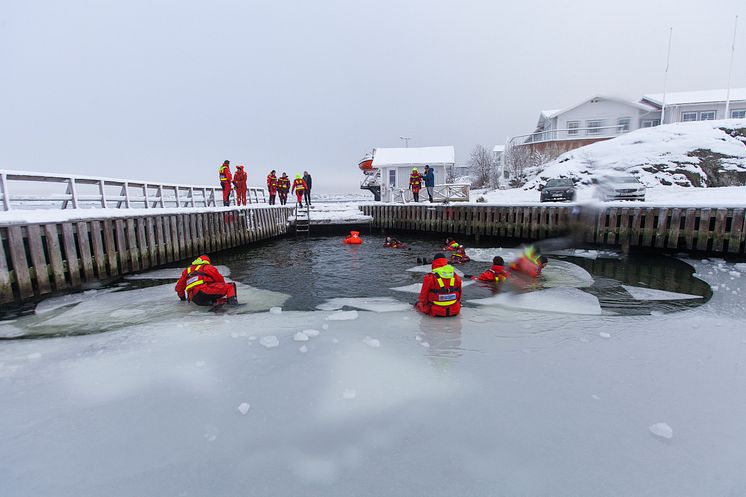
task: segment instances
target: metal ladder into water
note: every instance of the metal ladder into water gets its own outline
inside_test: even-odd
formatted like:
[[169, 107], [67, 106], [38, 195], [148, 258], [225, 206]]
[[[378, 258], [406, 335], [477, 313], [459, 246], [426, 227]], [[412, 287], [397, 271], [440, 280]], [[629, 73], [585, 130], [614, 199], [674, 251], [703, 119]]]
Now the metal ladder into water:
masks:
[[310, 234], [310, 206], [306, 204], [305, 208], [299, 208], [296, 204], [295, 215], [295, 219], [294, 223], [296, 235], [300, 233], [306, 234]]

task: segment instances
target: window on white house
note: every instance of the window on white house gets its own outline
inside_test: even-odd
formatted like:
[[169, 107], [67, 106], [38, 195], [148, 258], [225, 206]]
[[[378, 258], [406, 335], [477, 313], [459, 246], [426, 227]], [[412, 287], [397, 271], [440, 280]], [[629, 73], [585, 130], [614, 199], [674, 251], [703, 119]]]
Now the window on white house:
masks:
[[683, 112], [682, 115], [682, 122], [688, 122], [697, 121], [697, 112]]
[[578, 133], [578, 129], [580, 126], [580, 122], [578, 121], [568, 121], [567, 124], [567, 130], [568, 128], [567, 134], [570, 135], [577, 135]]
[[710, 120], [715, 120], [716, 115], [716, 111], [702, 111], [699, 116], [699, 120], [703, 121]]
[[731, 113], [731, 118], [736, 119], [741, 119], [746, 118], [746, 109], [740, 109], [736, 110], [732, 110]]
[[620, 133], [625, 133], [630, 131], [630, 126], [631, 120], [628, 116], [623, 118], [619, 118], [617, 121], [617, 132]]
[[396, 169], [392, 169], [390, 170], [389, 171], [389, 187], [391, 188], [395, 188], [396, 186], [396, 175], [397, 173]]
[[642, 120], [641, 125], [642, 128], [648, 128], [660, 125], [660, 120]]
[[589, 135], [596, 135], [601, 134], [601, 129], [604, 124], [603, 120], [590, 120], [585, 122], [587, 127], [586, 134]]

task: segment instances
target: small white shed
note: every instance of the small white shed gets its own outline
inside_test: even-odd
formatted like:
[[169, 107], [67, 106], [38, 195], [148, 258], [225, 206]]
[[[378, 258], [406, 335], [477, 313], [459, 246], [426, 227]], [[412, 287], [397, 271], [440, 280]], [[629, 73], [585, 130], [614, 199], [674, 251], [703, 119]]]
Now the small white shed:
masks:
[[[408, 189], [410, 175], [415, 166], [421, 174], [426, 164], [434, 171], [435, 179], [435, 184], [442, 184], [446, 182], [446, 168], [455, 164], [455, 151], [453, 146], [438, 146], [436, 147], [382, 148], [374, 149], [372, 168], [380, 170], [381, 192], [382, 201], [389, 202], [393, 200], [393, 192]], [[420, 197], [427, 199], [427, 194], [423, 191]]]

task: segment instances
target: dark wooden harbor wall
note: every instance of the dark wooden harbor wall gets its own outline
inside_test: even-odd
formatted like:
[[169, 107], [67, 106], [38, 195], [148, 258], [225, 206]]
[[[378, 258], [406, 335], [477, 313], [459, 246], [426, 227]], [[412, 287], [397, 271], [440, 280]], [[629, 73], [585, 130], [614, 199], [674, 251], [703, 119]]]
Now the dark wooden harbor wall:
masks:
[[628, 207], [518, 206], [486, 206], [474, 205], [458, 206], [402, 205], [361, 205], [361, 211], [374, 217], [373, 228], [435, 232], [450, 235], [482, 236], [530, 241], [565, 235], [571, 232], [578, 233], [587, 244], [618, 247], [626, 251], [632, 247], [676, 251], [738, 256], [745, 256], [746, 225], [744, 221], [744, 208], [713, 208], [643, 207], [632, 204]]
[[55, 292], [84, 288], [90, 284], [114, 280], [123, 275], [170, 264], [199, 255], [236, 247], [287, 233], [289, 216], [293, 208], [277, 207], [247, 208], [216, 212], [186, 212], [175, 214], [159, 214], [138, 209], [132, 211], [132, 216], [34, 224], [3, 224], [0, 228], [0, 304], [16, 304], [35, 299]]

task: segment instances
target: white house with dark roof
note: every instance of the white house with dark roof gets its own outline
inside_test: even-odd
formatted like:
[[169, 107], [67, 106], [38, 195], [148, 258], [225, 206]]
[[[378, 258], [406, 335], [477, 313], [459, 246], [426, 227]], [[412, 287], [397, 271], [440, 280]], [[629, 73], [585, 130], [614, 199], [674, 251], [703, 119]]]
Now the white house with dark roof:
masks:
[[[679, 122], [740, 118], [746, 118], [746, 88], [735, 88], [730, 90], [730, 105], [727, 117], [725, 111], [727, 90], [723, 89], [677, 92], [667, 92], [665, 99], [665, 111], [664, 124]], [[663, 93], [647, 95], [642, 96], [641, 103], [652, 106], [656, 109], [656, 124], [660, 123], [661, 110], [663, 105]]]
[[[382, 200], [386, 202], [393, 200], [393, 192], [409, 189], [409, 180], [412, 169], [416, 167], [421, 174], [424, 170], [424, 166], [429, 165], [434, 172], [435, 184], [442, 184], [446, 182], [446, 168], [454, 166], [455, 160], [455, 150], [453, 146], [438, 146], [434, 147], [382, 148], [374, 148], [372, 167], [378, 171], [377, 176], [380, 183], [380, 192]], [[428, 198], [424, 194], [422, 198]]]

